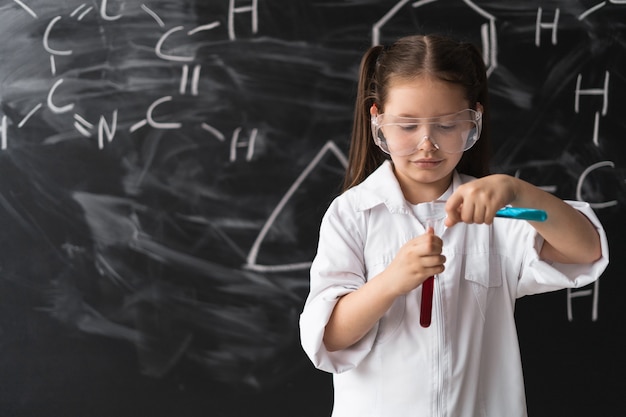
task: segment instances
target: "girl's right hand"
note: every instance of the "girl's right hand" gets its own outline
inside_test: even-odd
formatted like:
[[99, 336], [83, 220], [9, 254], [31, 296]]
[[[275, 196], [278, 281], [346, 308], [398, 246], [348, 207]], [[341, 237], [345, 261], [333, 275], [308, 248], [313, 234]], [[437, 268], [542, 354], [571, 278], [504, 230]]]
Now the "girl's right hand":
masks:
[[428, 278], [444, 271], [446, 258], [442, 253], [443, 242], [441, 238], [435, 235], [432, 226], [425, 234], [411, 240], [404, 244], [400, 249], [393, 260], [385, 271], [386, 280], [391, 289], [398, 295], [406, 294], [419, 286]]

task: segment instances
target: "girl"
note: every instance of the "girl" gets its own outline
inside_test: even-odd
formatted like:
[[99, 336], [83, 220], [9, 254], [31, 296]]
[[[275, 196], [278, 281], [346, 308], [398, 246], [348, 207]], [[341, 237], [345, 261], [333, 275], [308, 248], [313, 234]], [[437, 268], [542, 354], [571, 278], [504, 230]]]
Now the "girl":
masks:
[[[334, 200], [322, 220], [318, 250], [311, 269], [310, 292], [300, 319], [302, 346], [316, 367], [334, 374], [334, 416], [383, 417], [422, 416], [525, 416], [526, 410], [521, 363], [514, 318], [515, 300], [524, 295], [586, 285], [598, 278], [609, 262], [605, 232], [588, 204], [563, 201], [519, 179], [504, 175], [488, 175], [488, 96], [486, 72], [480, 52], [470, 44], [438, 36], [411, 36], [399, 40], [390, 47], [372, 47], [362, 59], [350, 153], [344, 193]], [[543, 209], [549, 214], [546, 222], [533, 222], [495, 218], [496, 211], [507, 205]], [[434, 274], [432, 326], [420, 326], [422, 284]], [[431, 200], [445, 200], [445, 220], [427, 228], [425, 214]]]

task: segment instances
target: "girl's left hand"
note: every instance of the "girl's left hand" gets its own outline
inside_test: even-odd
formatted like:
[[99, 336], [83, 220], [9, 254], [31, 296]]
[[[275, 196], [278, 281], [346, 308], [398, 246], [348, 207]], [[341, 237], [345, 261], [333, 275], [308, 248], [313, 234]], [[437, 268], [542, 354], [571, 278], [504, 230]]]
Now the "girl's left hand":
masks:
[[459, 222], [482, 224], [491, 224], [498, 210], [514, 201], [516, 197], [516, 179], [510, 176], [501, 174], [494, 174], [464, 184], [458, 187], [448, 200], [445, 207], [447, 215], [445, 222], [446, 227], [450, 227]]

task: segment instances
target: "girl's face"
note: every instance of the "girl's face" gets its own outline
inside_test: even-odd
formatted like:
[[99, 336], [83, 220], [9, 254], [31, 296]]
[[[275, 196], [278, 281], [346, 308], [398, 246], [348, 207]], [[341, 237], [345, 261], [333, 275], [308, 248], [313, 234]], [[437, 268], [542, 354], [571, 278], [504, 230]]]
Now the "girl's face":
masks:
[[[403, 191], [406, 200], [413, 204], [434, 200], [441, 196], [447, 189], [451, 183], [453, 171], [462, 157], [462, 153], [445, 153], [439, 150], [428, 140], [423, 140], [415, 152], [406, 156], [391, 156], [394, 166], [395, 174]], [[388, 92], [388, 99], [383, 105], [383, 113], [397, 116], [417, 118], [427, 118], [438, 117], [453, 114], [470, 107], [465, 97], [463, 87], [427, 76], [423, 76], [410, 80], [399, 80], [392, 83]], [[372, 115], [376, 115], [378, 111], [374, 106], [371, 111]], [[423, 136], [430, 135], [426, 127]]]

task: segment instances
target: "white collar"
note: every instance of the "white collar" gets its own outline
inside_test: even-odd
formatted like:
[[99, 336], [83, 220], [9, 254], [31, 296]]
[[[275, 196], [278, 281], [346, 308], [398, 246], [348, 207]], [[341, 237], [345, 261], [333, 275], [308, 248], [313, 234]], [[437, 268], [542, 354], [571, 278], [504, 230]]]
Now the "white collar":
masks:
[[[405, 199], [397, 179], [393, 171], [393, 163], [389, 160], [387, 160], [379, 167], [360, 184], [349, 191], [356, 193], [356, 208], [360, 211], [364, 211], [372, 208], [380, 204], [385, 204], [388, 209], [391, 213], [401, 213], [408, 214], [413, 212]], [[456, 188], [463, 183], [456, 169], [453, 173], [452, 184], [448, 189], [441, 197], [441, 199], [447, 199]]]

